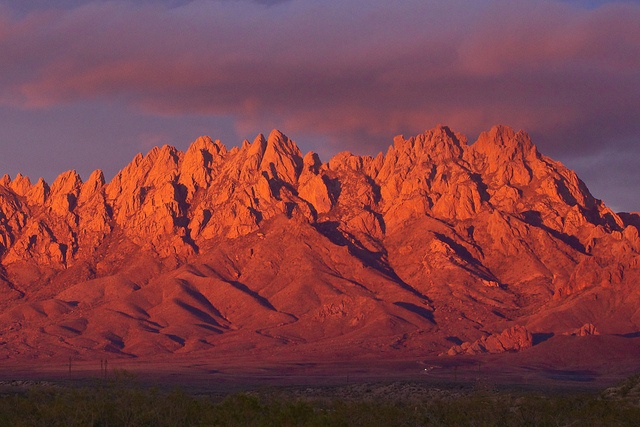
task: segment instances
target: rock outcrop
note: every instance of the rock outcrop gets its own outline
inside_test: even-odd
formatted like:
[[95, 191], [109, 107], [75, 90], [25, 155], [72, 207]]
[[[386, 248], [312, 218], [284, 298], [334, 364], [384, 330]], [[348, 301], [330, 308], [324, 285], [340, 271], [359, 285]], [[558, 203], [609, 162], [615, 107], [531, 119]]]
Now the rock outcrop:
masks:
[[472, 342], [465, 342], [460, 345], [453, 346], [448, 350], [446, 354], [452, 356], [463, 354], [470, 355], [486, 353], [496, 354], [507, 352], [515, 352], [525, 350], [533, 346], [533, 336], [525, 327], [516, 325], [497, 334], [492, 334], [481, 338]]
[[581, 337], [595, 335], [600, 335], [599, 331], [597, 330], [596, 326], [591, 323], [587, 323], [572, 332], [567, 334], [568, 335], [577, 336]]
[[123, 355], [186, 351], [243, 342], [254, 346], [294, 343], [310, 345], [328, 340], [337, 345], [436, 354], [447, 351], [452, 336], [468, 342], [449, 351], [455, 353], [516, 351], [531, 345], [531, 334], [521, 326], [474, 341], [486, 325], [519, 324], [547, 332], [563, 333], [568, 325], [609, 319], [623, 333], [640, 330], [635, 284], [640, 277], [640, 215], [616, 214], [592, 196], [573, 171], [541, 154], [525, 132], [497, 125], [472, 143], [443, 125], [411, 138], [397, 137], [386, 152], [373, 157], [341, 152], [324, 164], [315, 153], [302, 154], [296, 143], [277, 130], [231, 149], [208, 137], [200, 137], [184, 152], [167, 145], [137, 156], [107, 183], [101, 170], [84, 180], [74, 171], [62, 173], [51, 185], [20, 175], [0, 179], [0, 338], [18, 343], [10, 349], [0, 346], [0, 356], [43, 351], [77, 353], [108, 350]]

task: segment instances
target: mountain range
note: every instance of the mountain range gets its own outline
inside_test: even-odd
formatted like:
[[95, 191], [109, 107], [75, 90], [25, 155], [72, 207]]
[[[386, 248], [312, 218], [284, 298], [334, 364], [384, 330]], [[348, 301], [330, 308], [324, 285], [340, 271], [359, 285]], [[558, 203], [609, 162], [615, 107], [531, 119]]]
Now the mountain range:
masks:
[[94, 358], [106, 353], [115, 357], [151, 358], [160, 356], [256, 353], [295, 354], [302, 358], [337, 358], [364, 354], [380, 357], [469, 354], [481, 352], [534, 352], [550, 337], [598, 335], [633, 341], [640, 331], [640, 213], [615, 213], [593, 195], [573, 171], [540, 153], [527, 133], [499, 125], [481, 134], [474, 143], [443, 125], [411, 138], [396, 137], [386, 152], [373, 157], [341, 152], [324, 164], [313, 151], [304, 155], [293, 141], [277, 130], [231, 149], [208, 137], [199, 137], [184, 153], [168, 145], [137, 156], [108, 183], [99, 169], [84, 182], [75, 171], [64, 172], [51, 185], [19, 175], [0, 179], [0, 360], [26, 360], [62, 357]]

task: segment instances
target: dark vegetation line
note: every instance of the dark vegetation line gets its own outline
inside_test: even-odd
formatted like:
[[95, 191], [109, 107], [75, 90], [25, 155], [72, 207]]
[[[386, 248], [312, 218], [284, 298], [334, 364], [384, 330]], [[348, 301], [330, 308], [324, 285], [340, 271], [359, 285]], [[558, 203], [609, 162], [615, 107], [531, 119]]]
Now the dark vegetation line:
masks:
[[[552, 394], [499, 391], [477, 387], [471, 390], [437, 390], [429, 397], [396, 399], [391, 393], [383, 398], [366, 397], [367, 385], [362, 385], [366, 394], [355, 396], [302, 396], [285, 389], [275, 389], [229, 395], [225, 397], [206, 395], [196, 396], [177, 390], [169, 392], [151, 388], [138, 387], [129, 375], [115, 380], [97, 381], [93, 387], [34, 387], [23, 393], [0, 394], [0, 426], [277, 426], [485, 426], [636, 425], [640, 419], [640, 408], [635, 398], [629, 399], [640, 384], [637, 376], [627, 380], [616, 388], [599, 394]], [[404, 383], [405, 391], [412, 386]]]

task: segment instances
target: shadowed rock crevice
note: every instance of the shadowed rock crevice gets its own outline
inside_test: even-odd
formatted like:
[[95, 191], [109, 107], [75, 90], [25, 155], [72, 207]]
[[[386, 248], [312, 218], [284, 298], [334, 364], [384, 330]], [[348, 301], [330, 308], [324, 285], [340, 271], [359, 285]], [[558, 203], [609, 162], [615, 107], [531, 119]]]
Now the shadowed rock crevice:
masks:
[[390, 265], [384, 261], [386, 254], [384, 251], [376, 252], [372, 252], [366, 249], [359, 243], [355, 237], [339, 229], [339, 223], [330, 221], [315, 224], [316, 229], [333, 243], [339, 246], [346, 246], [351, 254], [358, 258], [363, 264], [380, 272], [390, 278], [402, 288], [425, 300], [430, 300], [423, 294], [402, 280]]
[[227, 281], [227, 283], [242, 292], [246, 294], [258, 302], [262, 306], [270, 310], [274, 311], [278, 311], [267, 299], [256, 292], [252, 290], [246, 285], [238, 281]]
[[198, 308], [179, 299], [174, 299], [174, 303], [201, 321], [209, 325], [224, 329], [222, 325], [214, 318], [208, 313]]
[[156, 332], [166, 327], [154, 321], [153, 321], [148, 318], [143, 318], [137, 317], [125, 312], [116, 309], [115, 313], [130, 319], [137, 321], [140, 326], [148, 328]]
[[435, 325], [436, 323], [432, 311], [424, 307], [422, 307], [412, 303], [399, 301], [394, 303], [394, 305], [398, 306], [411, 312], [427, 320]]
[[470, 175], [471, 179], [476, 185], [479, 192], [482, 203], [486, 203], [490, 200], [490, 196], [488, 192], [488, 185], [483, 181], [482, 176], [478, 173], [471, 173]]
[[180, 285], [183, 291], [196, 301], [209, 312], [220, 318], [224, 318], [220, 311], [213, 305], [209, 299], [196, 289], [186, 280], [179, 279]]
[[464, 263], [458, 263], [458, 266], [476, 275], [485, 280], [496, 281], [498, 280], [482, 262], [473, 256], [464, 245], [455, 241], [451, 238], [441, 233], [434, 233], [436, 238], [445, 243], [454, 250], [456, 254]]
[[542, 332], [540, 333], [533, 333], [532, 336], [533, 336], [532, 345], [535, 346], [552, 338], [555, 334], [551, 332], [547, 333]]
[[181, 346], [184, 346], [185, 344], [185, 339], [174, 334], [163, 334], [171, 340], [175, 342]]
[[530, 210], [528, 211], [522, 212], [521, 216], [526, 223], [530, 225], [541, 229], [552, 235], [554, 237], [570, 246], [577, 251], [584, 255], [589, 255], [584, 246], [576, 236], [571, 236], [544, 225], [542, 218], [541, 213], [537, 211]]

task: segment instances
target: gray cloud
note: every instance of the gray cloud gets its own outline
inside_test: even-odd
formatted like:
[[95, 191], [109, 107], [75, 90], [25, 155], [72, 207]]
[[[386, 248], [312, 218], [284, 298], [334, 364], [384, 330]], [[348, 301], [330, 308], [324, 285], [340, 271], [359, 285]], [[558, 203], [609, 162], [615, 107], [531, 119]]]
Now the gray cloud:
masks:
[[[640, 210], [637, 200], [640, 171], [627, 160], [636, 156], [640, 127], [640, 6], [634, 2], [591, 3], [587, 8], [574, 2], [530, 1], [400, 1], [338, 1], [314, 2], [301, 0], [256, 2], [226, 0], [152, 3], [109, 2], [69, 3], [68, 9], [39, 11], [0, 18], [0, 63], [9, 64], [0, 71], [0, 103], [9, 109], [44, 110], [84, 103], [102, 103], [144, 115], [170, 118], [191, 117], [229, 117], [237, 135], [275, 127], [314, 141], [324, 141], [324, 147], [309, 147], [328, 154], [343, 149], [372, 154], [386, 147], [396, 133], [413, 134], [442, 122], [473, 137], [493, 124], [504, 123], [530, 131], [543, 152], [561, 159], [599, 189], [595, 194], [620, 209]], [[620, 167], [603, 181], [602, 174], [614, 164]]]

